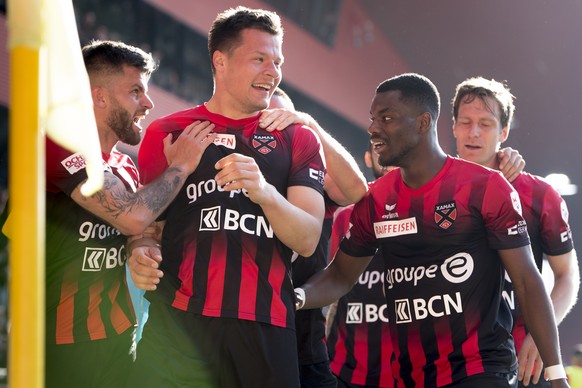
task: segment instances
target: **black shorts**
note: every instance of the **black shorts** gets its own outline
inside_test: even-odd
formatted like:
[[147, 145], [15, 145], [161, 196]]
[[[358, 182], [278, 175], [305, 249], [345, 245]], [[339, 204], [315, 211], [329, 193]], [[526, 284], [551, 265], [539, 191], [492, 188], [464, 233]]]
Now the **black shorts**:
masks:
[[331, 371], [329, 361], [324, 361], [318, 363], [302, 365], [299, 366], [300, 372], [300, 380], [301, 388], [337, 388], [337, 380]]
[[109, 387], [116, 388], [125, 388], [130, 371], [133, 365], [133, 358], [130, 354], [134, 338], [135, 328], [130, 328], [120, 335], [106, 339], [61, 345], [47, 344], [46, 349], [45, 386], [49, 388], [56, 387], [72, 387], [95, 388]]
[[299, 373], [295, 334], [292, 330], [252, 321], [224, 318], [207, 317], [187, 312], [159, 303], [154, 302], [149, 307], [149, 317], [137, 349], [137, 359], [129, 380], [129, 387], [213, 387], [235, 388], [240, 387], [284, 387], [295, 388], [299, 387]]
[[481, 373], [467, 377], [458, 382], [446, 386], [446, 387], [463, 388], [517, 388], [517, 371], [513, 372], [507, 373]]

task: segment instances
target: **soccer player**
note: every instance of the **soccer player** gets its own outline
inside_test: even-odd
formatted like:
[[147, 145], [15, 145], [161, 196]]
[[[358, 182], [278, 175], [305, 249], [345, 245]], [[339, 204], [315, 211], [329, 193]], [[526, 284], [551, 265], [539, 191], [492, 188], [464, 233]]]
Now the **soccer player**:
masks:
[[[310, 277], [328, 264], [330, 251], [329, 246], [334, 213], [339, 207], [355, 203], [362, 198], [367, 189], [366, 181], [353, 156], [309, 115], [303, 112], [297, 112], [291, 99], [282, 89], [277, 88], [271, 99], [269, 109], [261, 114], [260, 125], [268, 130], [283, 130], [293, 123], [302, 124], [312, 129], [320, 140], [326, 163], [326, 174], [324, 180], [325, 215], [320, 240], [315, 252], [309, 258], [294, 254], [292, 264], [292, 280], [294, 286], [300, 286]], [[338, 384], [330, 369], [328, 351], [325, 340], [325, 318], [321, 309], [307, 309], [296, 312], [295, 322], [299, 361], [301, 388], [335, 388]]]
[[152, 56], [140, 49], [120, 42], [106, 41], [95, 41], [82, 48], [85, 65], [89, 76], [94, 111], [103, 159], [104, 185], [100, 191], [89, 197], [82, 196], [80, 189], [87, 178], [84, 157], [64, 149], [50, 139], [46, 138], [46, 376], [45, 383], [47, 387], [125, 387], [132, 360], [130, 356], [135, 319], [125, 278], [126, 236], [141, 233], [161, 213], [175, 196], [188, 175], [196, 168], [196, 160], [206, 147], [199, 142], [214, 128], [208, 123], [193, 123], [174, 144], [170, 145], [170, 137], [164, 141], [163, 148], [170, 167], [163, 174], [146, 186], [140, 188], [136, 167], [127, 156], [117, 151], [115, 146], [118, 141], [136, 145], [140, 140], [140, 121], [154, 105], [148, 94], [148, 81], [156, 66]]
[[[550, 294], [556, 321], [559, 324], [575, 304], [580, 282], [576, 253], [573, 246], [572, 235], [568, 221], [568, 211], [566, 203], [556, 190], [541, 177], [522, 172], [511, 183], [519, 194], [536, 264], [541, 273], [544, 254], [553, 272], [554, 284]], [[514, 97], [505, 83], [480, 77], [466, 79], [458, 85], [452, 102], [453, 128], [459, 157], [495, 169], [499, 169], [499, 162], [496, 156], [501, 145], [508, 137], [515, 108]], [[549, 387], [549, 382], [542, 379], [538, 381], [543, 366], [536, 347], [528, 331], [515, 296], [512, 282], [508, 278], [505, 283], [504, 296], [512, 311], [514, 322], [512, 333], [518, 357], [520, 386]], [[530, 384], [530, 378], [535, 364], [533, 384]]]
[[149, 247], [147, 238], [135, 241], [130, 264], [135, 285], [154, 291], [145, 293], [150, 303], [149, 316], [138, 348], [136, 365], [130, 378], [130, 386], [299, 387], [299, 373], [294, 322], [294, 294], [290, 275], [292, 250], [306, 257], [313, 253], [319, 240], [324, 212], [323, 197], [324, 163], [317, 138], [307, 127], [295, 125], [283, 131], [269, 132], [259, 126], [259, 119], [281, 79], [283, 33], [278, 15], [268, 11], [238, 7], [219, 14], [210, 28], [208, 43], [214, 77], [214, 92], [208, 103], [155, 120], [147, 130], [138, 155], [140, 171], [145, 182], [153, 179], [167, 167], [161, 151], [161, 140], [169, 133], [178, 133], [193, 121], [208, 120], [215, 124], [215, 138], [201, 140], [210, 143], [199, 164], [163, 217], [160, 257], [155, 239]]
[[368, 264], [379, 246], [382, 250], [390, 335], [393, 348], [392, 374], [397, 386], [414, 387], [514, 387], [517, 380], [517, 361], [511, 337], [511, 314], [506, 304], [501, 303], [504, 268], [511, 278], [527, 324], [551, 373], [547, 375], [553, 387], [567, 387], [551, 304], [533, 259], [518, 194], [499, 173], [445, 154], [438, 143], [436, 125], [440, 108], [439, 92], [431, 81], [419, 74], [402, 74], [379, 84], [371, 105], [371, 123], [369, 129], [372, 144], [382, 166], [399, 166], [371, 185], [367, 194], [354, 208], [348, 233], [331, 264], [313, 277], [301, 288], [296, 289], [297, 308], [310, 308], [328, 304], [348, 292]]

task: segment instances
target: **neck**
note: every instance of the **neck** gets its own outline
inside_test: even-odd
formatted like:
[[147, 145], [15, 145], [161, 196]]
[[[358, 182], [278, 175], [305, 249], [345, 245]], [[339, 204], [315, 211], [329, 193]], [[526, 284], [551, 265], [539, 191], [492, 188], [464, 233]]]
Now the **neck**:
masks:
[[426, 184], [437, 175], [444, 165], [447, 159], [447, 155], [437, 143], [434, 148], [430, 152], [426, 152], [423, 156], [418, 155], [410, 159], [413, 161], [407, 166], [401, 167], [401, 173], [404, 183], [410, 188], [415, 190], [420, 188]]

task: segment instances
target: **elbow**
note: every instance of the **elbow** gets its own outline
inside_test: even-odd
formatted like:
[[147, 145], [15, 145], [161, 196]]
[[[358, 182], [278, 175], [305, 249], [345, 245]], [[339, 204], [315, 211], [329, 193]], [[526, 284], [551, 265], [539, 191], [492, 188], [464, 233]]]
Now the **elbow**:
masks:
[[121, 234], [126, 236], [139, 235], [143, 233], [151, 223], [151, 219], [141, 218], [128, 218], [121, 221], [112, 226], [117, 228]]

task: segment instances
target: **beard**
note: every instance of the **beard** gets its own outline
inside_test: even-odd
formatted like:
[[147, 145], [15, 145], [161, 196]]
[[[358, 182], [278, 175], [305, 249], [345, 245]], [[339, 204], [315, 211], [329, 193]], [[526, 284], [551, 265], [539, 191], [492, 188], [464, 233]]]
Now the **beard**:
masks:
[[139, 132], [134, 130], [134, 116], [129, 113], [128, 111], [121, 107], [119, 103], [115, 100], [113, 100], [114, 104], [106, 119], [107, 124], [117, 136], [120, 141], [129, 145], [137, 145], [142, 140]]

